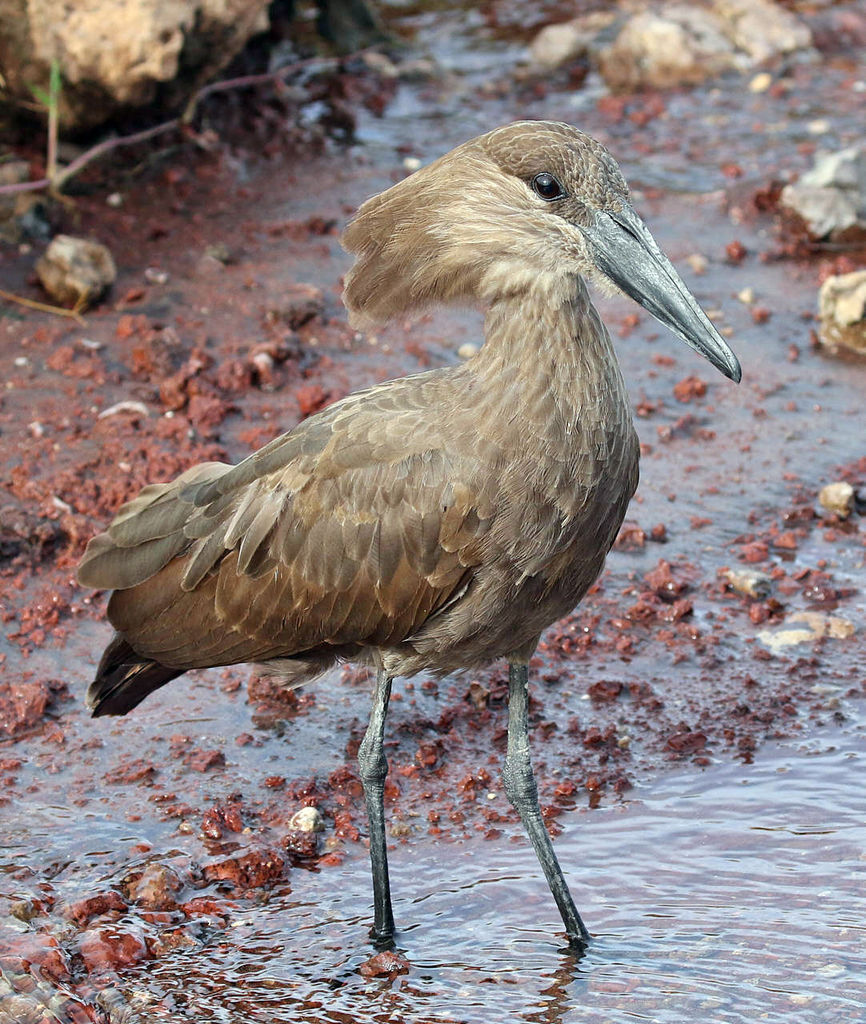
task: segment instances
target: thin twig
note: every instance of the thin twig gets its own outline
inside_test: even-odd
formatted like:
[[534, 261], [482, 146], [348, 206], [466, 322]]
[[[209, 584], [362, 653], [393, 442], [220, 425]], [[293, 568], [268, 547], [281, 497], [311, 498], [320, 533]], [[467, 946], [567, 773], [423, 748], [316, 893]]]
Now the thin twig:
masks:
[[57, 192], [61, 191], [66, 183], [94, 160], [115, 149], [140, 143], [190, 123], [199, 104], [206, 96], [219, 92], [251, 87], [281, 80], [297, 72], [310, 67], [330, 68], [338, 66], [341, 61], [359, 57], [368, 51], [360, 50], [341, 58], [310, 58], [287, 65], [273, 72], [251, 75], [215, 82], [205, 86], [194, 93], [181, 116], [134, 134], [106, 139], [82, 153], [56, 174], [44, 177], [36, 181], [0, 186], [0, 196], [22, 192], [35, 191], [48, 187]]
[[[186, 124], [190, 122], [198, 105], [206, 96], [220, 92], [252, 87], [282, 80], [292, 74], [310, 67], [317, 66], [323, 69], [338, 66], [341, 61], [349, 58], [328, 58], [314, 57], [292, 63], [274, 71], [218, 81], [204, 86], [192, 96], [182, 116], [182, 121]], [[366, 50], [361, 50], [349, 56], [354, 57], [360, 56]]]
[[35, 181], [30, 181], [0, 186], [0, 195], [20, 193], [39, 190], [48, 187], [51, 183], [47, 176]]
[[29, 308], [58, 315], [72, 318], [79, 324], [84, 325], [85, 321], [80, 312], [81, 304], [76, 305], [73, 309], [69, 309], [32, 300], [10, 293], [0, 288], [0, 299], [19, 304]]
[[128, 136], [120, 136], [104, 140], [78, 156], [61, 171], [57, 175], [53, 183], [55, 190], [60, 191], [68, 180], [77, 174], [92, 161], [105, 153], [117, 148], [143, 142], [180, 126], [180, 118], [175, 118], [167, 122]]

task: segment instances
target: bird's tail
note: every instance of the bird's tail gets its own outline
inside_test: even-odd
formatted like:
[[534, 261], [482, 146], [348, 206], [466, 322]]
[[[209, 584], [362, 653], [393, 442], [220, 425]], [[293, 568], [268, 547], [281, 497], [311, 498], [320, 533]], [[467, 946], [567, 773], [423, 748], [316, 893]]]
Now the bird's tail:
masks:
[[116, 633], [103, 654], [95, 678], [88, 688], [85, 701], [94, 717], [109, 715], [124, 715], [135, 707], [151, 693], [182, 674], [183, 670], [173, 669], [137, 654], [131, 646], [121, 635]]

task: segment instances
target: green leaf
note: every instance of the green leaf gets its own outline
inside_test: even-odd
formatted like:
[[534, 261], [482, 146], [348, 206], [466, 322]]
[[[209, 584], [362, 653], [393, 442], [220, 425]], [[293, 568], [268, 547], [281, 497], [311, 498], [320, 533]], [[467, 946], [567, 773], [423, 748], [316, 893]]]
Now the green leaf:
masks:
[[61, 90], [61, 80], [60, 65], [58, 60], [54, 59], [51, 63], [49, 85], [49, 92], [51, 99], [50, 105], [53, 106], [56, 102]]
[[45, 107], [50, 108], [52, 104], [51, 96], [43, 89], [39, 86], [28, 83], [27, 87], [39, 103]]

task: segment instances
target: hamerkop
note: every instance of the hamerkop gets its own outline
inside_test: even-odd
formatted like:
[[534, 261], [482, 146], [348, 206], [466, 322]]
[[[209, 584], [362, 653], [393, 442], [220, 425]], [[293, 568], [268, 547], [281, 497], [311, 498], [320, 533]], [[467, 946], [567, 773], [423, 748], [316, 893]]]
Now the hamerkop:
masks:
[[124, 715], [157, 688], [192, 668], [262, 662], [297, 686], [342, 660], [375, 666], [373, 708], [358, 758], [369, 818], [376, 939], [393, 938], [383, 805], [386, 771], [383, 734], [393, 677], [479, 667], [504, 656], [510, 667], [507, 751], [503, 771], [504, 789], [526, 828], [573, 944], [588, 940], [542, 820], [528, 746], [528, 664], [544, 628], [573, 609], [599, 574], [638, 481], [638, 447], [627, 394], [609, 335], [588, 296], [586, 280], [613, 282], [732, 380], [740, 381], [740, 366], [629, 203], [628, 188], [616, 163], [600, 144], [566, 123], [517, 122], [471, 140], [363, 204], [342, 239], [357, 260], [346, 278], [344, 300], [354, 324], [367, 324], [440, 302], [483, 303], [487, 308], [484, 346], [467, 362], [387, 382], [338, 401], [234, 466], [214, 462], [194, 466], [171, 483], [146, 486], [89, 545], [78, 574], [83, 585], [113, 590], [107, 613], [116, 630], [86, 696], [94, 715]]

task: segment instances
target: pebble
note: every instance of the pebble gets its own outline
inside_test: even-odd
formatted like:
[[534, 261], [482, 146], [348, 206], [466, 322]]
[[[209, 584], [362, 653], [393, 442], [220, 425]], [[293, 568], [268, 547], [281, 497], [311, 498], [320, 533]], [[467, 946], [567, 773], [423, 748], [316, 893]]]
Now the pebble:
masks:
[[308, 806], [302, 808], [295, 813], [290, 820], [289, 828], [304, 832], [317, 832], [324, 831], [325, 825], [323, 818], [317, 808], [312, 806]]
[[699, 253], [693, 253], [685, 257], [685, 261], [693, 272], [698, 275], [702, 275], [706, 272], [709, 260], [703, 255]]
[[722, 571], [722, 575], [732, 589], [747, 596], [762, 600], [769, 596], [772, 590], [772, 579], [765, 574], [754, 571], [727, 568]]
[[755, 299], [755, 294], [754, 289], [750, 287], [746, 287], [736, 294], [739, 301], [746, 305], [750, 305], [754, 303]]
[[104, 245], [89, 240], [61, 234], [54, 238], [43, 255], [36, 263], [36, 272], [45, 291], [57, 302], [84, 309], [96, 302], [116, 280], [116, 268], [110, 252]]
[[166, 865], [155, 862], [147, 865], [143, 873], [128, 885], [128, 892], [130, 900], [141, 906], [155, 910], [174, 910], [177, 906], [177, 896], [183, 886], [182, 880], [174, 870]]
[[479, 351], [479, 346], [473, 343], [468, 342], [463, 344], [458, 348], [457, 353], [458, 357], [465, 360], [472, 358]]
[[758, 93], [765, 92], [773, 82], [772, 75], [766, 72], [760, 72], [753, 77], [749, 83], [749, 90], [754, 93]]
[[840, 481], [826, 485], [820, 490], [818, 498], [820, 503], [823, 508], [843, 519], [847, 519], [853, 510], [855, 494], [853, 486], [845, 481]]
[[855, 633], [855, 625], [851, 622], [838, 616], [827, 616], [821, 613], [802, 611], [788, 616], [785, 621], [786, 627], [795, 624], [804, 624], [799, 628], [784, 628], [776, 631], [765, 630], [757, 634], [758, 639], [775, 653], [787, 647], [828, 637], [834, 639], [848, 639]]
[[122, 413], [130, 413], [140, 415], [146, 417], [150, 415], [148, 408], [143, 402], [134, 400], [126, 400], [114, 404], [105, 409], [98, 414], [97, 419], [104, 419]]
[[408, 156], [403, 159], [402, 165], [404, 169], [410, 172], [417, 171], [422, 166], [422, 162], [418, 157]]

